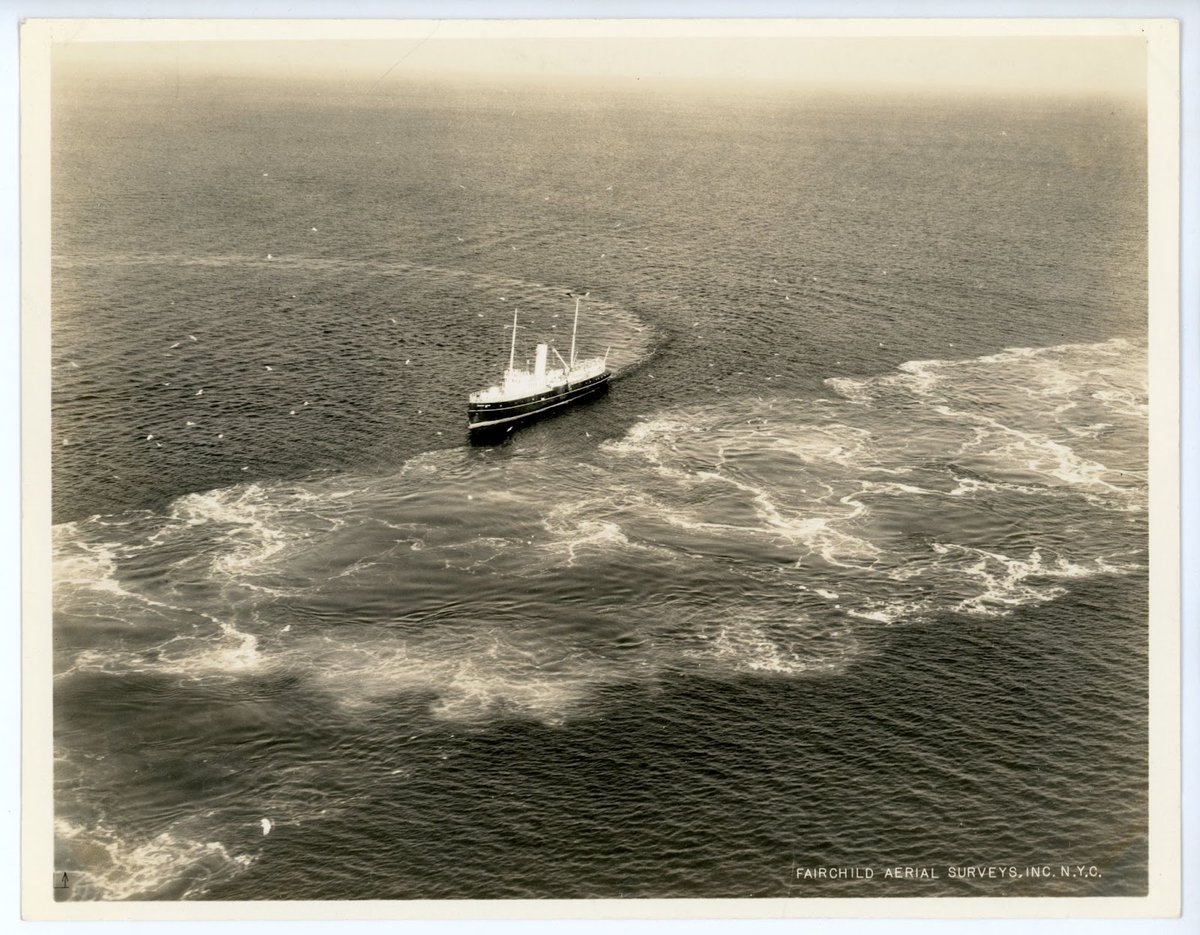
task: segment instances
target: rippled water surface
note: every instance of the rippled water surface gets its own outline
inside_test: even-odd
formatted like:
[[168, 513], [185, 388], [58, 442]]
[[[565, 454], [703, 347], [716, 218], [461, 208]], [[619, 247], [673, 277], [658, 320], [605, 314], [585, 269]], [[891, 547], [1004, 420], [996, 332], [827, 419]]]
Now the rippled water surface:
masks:
[[[764, 97], [708, 98], [581, 88], [569, 96], [513, 87], [404, 86], [384, 93], [344, 87], [60, 82], [56, 89], [53, 292], [56, 819], [58, 866], [76, 880], [66, 899], [427, 898], [882, 895], [1132, 895], [1146, 890], [1146, 395], [1143, 115], [1108, 103]], [[498, 447], [468, 444], [464, 398], [504, 367], [512, 309], [521, 310], [520, 346], [570, 344], [570, 291], [589, 291], [578, 336], [583, 353], [608, 353], [617, 373], [608, 397], [521, 430]], [[1096, 876], [950, 879], [949, 866], [1093, 865]], [[796, 867], [879, 867], [876, 879], [796, 880]], [[936, 881], [883, 879], [887, 865], [940, 866]]]

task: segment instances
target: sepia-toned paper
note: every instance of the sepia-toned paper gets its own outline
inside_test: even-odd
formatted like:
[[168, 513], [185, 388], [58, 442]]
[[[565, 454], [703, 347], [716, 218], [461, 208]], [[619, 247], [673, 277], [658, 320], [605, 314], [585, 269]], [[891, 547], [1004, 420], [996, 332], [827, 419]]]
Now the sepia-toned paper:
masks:
[[[872, 20], [362, 21], [104, 20], [27, 20], [21, 30], [23, 617], [22, 913], [26, 919], [187, 919], [473, 918], [484, 919], [556, 918], [1057, 917], [1159, 917], [1177, 914], [1180, 906], [1179, 507], [1178, 494], [1179, 24], [1163, 20]], [[303, 73], [318, 58], [356, 81], [374, 72], [381, 80], [420, 61], [421, 45], [434, 35], [451, 52], [427, 68], [506, 77], [630, 81], [647, 65], [646, 43], [656, 49], [648, 81], [669, 89], [712, 82], [792, 83], [869, 95], [876, 86], [905, 86], [917, 94], [955, 82], [959, 94], [1036, 94], [1059, 82], [1058, 91], [1116, 93], [1128, 88], [1130, 70], [1122, 51], [1131, 37], [1145, 43], [1149, 213], [1150, 478], [1150, 666], [1149, 889], [1146, 897], [889, 898], [308, 901], [303, 896], [275, 901], [55, 901], [50, 882], [54, 875], [51, 578], [51, 321], [54, 305], [51, 270], [51, 120], [55, 103], [52, 58], [62, 48], [78, 52], [75, 61], [150, 70], [164, 68], [164, 56], [181, 55], [190, 67], [250, 84], [258, 75]], [[1057, 70], [1055, 50], [1080, 67]]]

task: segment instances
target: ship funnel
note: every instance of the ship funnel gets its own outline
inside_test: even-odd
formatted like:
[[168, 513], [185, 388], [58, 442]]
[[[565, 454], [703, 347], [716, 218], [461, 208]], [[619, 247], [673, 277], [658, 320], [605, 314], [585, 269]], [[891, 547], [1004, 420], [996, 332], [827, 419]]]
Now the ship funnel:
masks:
[[535, 379], [539, 384], [543, 382], [545, 377], [548, 349], [547, 344], [538, 344], [536, 348], [535, 369]]

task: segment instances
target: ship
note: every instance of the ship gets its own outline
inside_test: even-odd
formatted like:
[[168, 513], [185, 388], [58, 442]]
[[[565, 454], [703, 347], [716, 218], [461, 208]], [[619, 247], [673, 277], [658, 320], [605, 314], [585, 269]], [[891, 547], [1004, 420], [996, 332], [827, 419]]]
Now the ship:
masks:
[[[603, 357], [576, 359], [576, 339], [581, 296], [572, 296], [576, 300], [569, 359], [564, 359], [556, 349], [544, 343], [537, 343], [533, 370], [519, 369], [515, 365], [519, 313], [514, 309], [509, 364], [500, 383], [470, 394], [468, 398], [468, 428], [473, 438], [507, 433], [523, 423], [563, 411], [566, 407], [595, 397], [607, 391], [611, 374], [607, 365], [608, 349]], [[549, 357], [551, 352], [557, 357], [560, 367], [551, 367]]]

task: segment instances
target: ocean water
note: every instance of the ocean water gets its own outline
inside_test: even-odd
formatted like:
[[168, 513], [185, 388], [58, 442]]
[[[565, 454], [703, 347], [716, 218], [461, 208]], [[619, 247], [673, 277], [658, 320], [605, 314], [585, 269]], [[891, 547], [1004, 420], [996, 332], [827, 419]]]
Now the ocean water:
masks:
[[[190, 899], [1134, 895], [1147, 887], [1147, 442], [1144, 113], [1112, 101], [878, 97], [399, 82], [387, 88], [62, 75], [55, 87], [53, 185], [53, 430], [56, 869], [71, 874], [61, 899]], [[520, 430], [500, 446], [468, 444], [464, 397], [500, 374], [514, 308], [521, 311], [520, 347], [569, 343], [571, 291], [587, 291], [578, 337], [582, 353], [609, 352], [616, 374], [608, 397]], [[797, 877], [797, 869], [874, 867], [873, 879]], [[1047, 865], [1053, 876], [966, 874], [955, 869]], [[925, 880], [884, 877], [885, 867], [935, 868]]]

